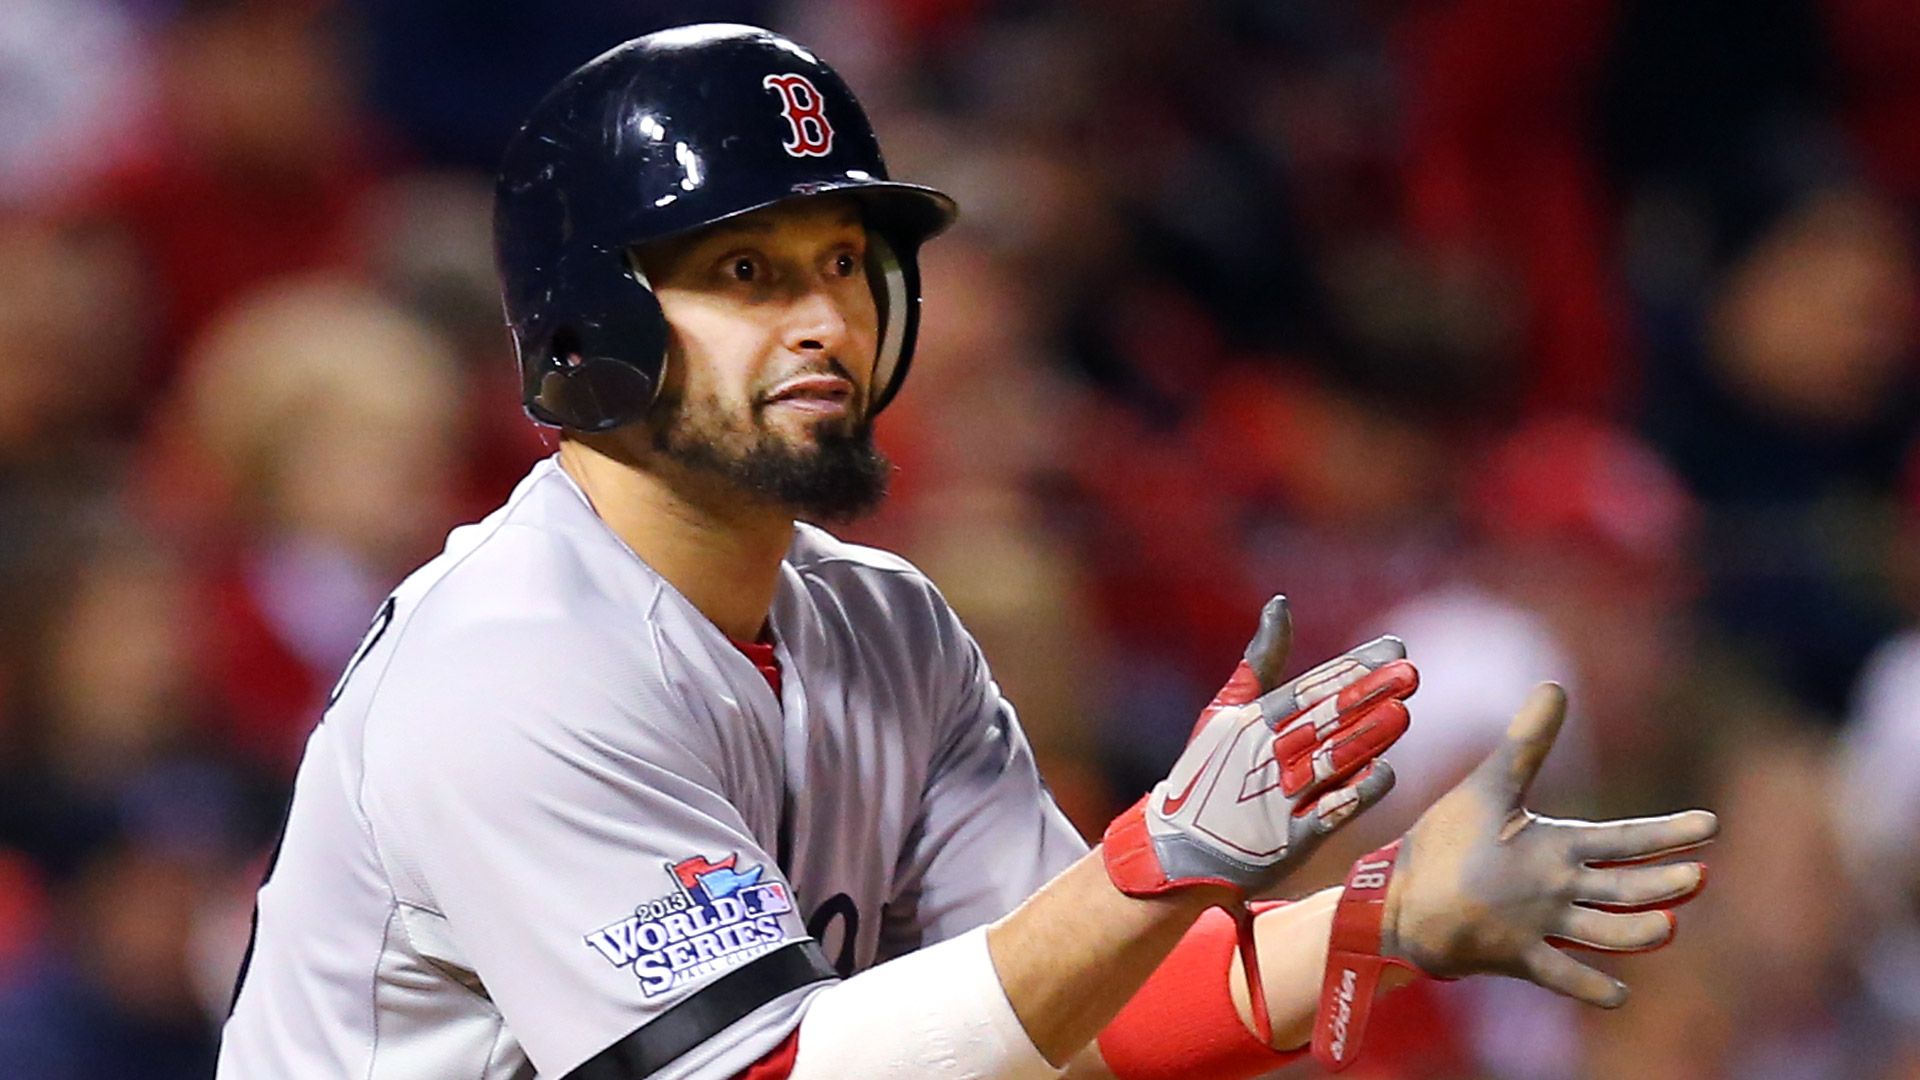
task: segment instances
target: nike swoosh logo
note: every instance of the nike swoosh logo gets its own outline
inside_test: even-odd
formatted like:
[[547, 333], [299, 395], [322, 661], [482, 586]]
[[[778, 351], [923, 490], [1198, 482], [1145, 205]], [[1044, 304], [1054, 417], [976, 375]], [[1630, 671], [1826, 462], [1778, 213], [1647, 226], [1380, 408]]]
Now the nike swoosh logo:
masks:
[[1224, 745], [1224, 741], [1215, 746], [1206, 759], [1180, 793], [1166, 798], [1161, 809], [1162, 815], [1171, 816], [1179, 812], [1192, 794], [1200, 779], [1205, 776], [1212, 761]]

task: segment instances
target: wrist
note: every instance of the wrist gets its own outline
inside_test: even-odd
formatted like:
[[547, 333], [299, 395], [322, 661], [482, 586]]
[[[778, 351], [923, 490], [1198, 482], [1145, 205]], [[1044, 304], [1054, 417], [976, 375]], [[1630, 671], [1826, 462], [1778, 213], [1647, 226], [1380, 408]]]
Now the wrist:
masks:
[[1240, 891], [1217, 884], [1207, 883], [1185, 886], [1163, 897], [1143, 898], [1152, 901], [1165, 901], [1178, 905], [1179, 910], [1186, 912], [1188, 918], [1196, 918], [1210, 908], [1233, 908], [1244, 902], [1244, 895]]
[[[1140, 910], [1154, 912], [1159, 918], [1191, 922], [1209, 909], [1215, 907], [1230, 908], [1244, 898], [1239, 891], [1223, 884], [1207, 881], [1174, 884], [1151, 893], [1129, 891], [1110, 873], [1107, 880], [1113, 892], [1140, 906]], [[1100, 855], [1105, 863], [1103, 850]]]
[[1390, 900], [1399, 900], [1397, 887], [1403, 888], [1403, 838], [1356, 861], [1348, 874], [1332, 922], [1325, 972], [1314, 1026], [1313, 1051], [1324, 1067], [1337, 1072], [1352, 1063], [1363, 1040], [1372, 1003], [1379, 989], [1402, 983], [1421, 974], [1398, 950], [1389, 929], [1400, 913]]
[[[1400, 929], [1408, 875], [1404, 873], [1406, 861], [1406, 843], [1404, 839], [1397, 842], [1392, 876], [1387, 886], [1381, 906], [1379, 949], [1381, 956], [1411, 961], [1411, 957], [1403, 947]], [[1402, 985], [1411, 978], [1394, 979], [1393, 985]]]
[[1196, 914], [1210, 906], [1221, 906], [1244, 899], [1240, 886], [1202, 859], [1199, 867], [1189, 865], [1193, 846], [1178, 835], [1166, 839], [1166, 848], [1155, 838], [1148, 819], [1153, 793], [1148, 794], [1111, 821], [1094, 853], [1105, 867], [1108, 878], [1118, 892], [1136, 899], [1183, 895], [1190, 901], [1199, 901], [1192, 911]]

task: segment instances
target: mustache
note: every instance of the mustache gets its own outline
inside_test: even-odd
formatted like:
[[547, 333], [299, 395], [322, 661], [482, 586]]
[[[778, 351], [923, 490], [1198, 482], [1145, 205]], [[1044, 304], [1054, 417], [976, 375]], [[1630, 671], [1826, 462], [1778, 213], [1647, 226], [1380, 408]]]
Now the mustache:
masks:
[[824, 365], [807, 365], [783, 372], [755, 392], [752, 401], [752, 406], [756, 412], [770, 404], [777, 389], [784, 384], [797, 378], [819, 376], [830, 376], [843, 379], [853, 387], [853, 401], [863, 413], [868, 390], [837, 357], [828, 357]]

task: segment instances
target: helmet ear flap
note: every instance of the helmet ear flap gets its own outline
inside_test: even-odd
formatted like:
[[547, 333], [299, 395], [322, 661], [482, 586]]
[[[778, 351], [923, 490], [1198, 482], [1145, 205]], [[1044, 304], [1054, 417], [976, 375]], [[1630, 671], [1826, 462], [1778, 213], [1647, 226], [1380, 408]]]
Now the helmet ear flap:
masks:
[[[529, 413], [540, 422], [587, 432], [601, 432], [644, 419], [658, 388], [658, 374], [663, 373], [667, 336], [665, 323], [657, 302], [636, 264], [612, 274], [599, 265], [584, 273], [576, 273], [578, 259], [563, 259], [556, 273], [576, 298], [591, 298], [594, 302], [582, 305], [575, 318], [552, 328], [539, 344], [536, 355], [522, 357], [524, 399]], [[595, 249], [596, 261], [628, 257]], [[634, 358], [656, 358], [651, 366]]]
[[577, 352], [564, 361], [557, 359], [541, 365], [541, 379], [528, 398], [528, 409], [537, 421], [560, 427], [587, 432], [601, 432], [643, 419], [653, 395], [654, 381], [632, 364], [622, 359], [602, 356], [581, 357]]

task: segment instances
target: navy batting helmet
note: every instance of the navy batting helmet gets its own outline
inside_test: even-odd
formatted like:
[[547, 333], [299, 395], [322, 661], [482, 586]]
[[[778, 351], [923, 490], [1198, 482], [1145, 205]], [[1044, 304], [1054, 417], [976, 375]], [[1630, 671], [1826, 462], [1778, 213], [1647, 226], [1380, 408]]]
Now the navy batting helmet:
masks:
[[542, 424], [599, 432], [643, 418], [661, 381], [668, 334], [659, 306], [629, 249], [797, 197], [842, 191], [858, 198], [870, 236], [868, 269], [880, 315], [880, 345], [872, 382], [875, 412], [895, 394], [910, 363], [920, 306], [917, 248], [956, 216], [952, 199], [931, 188], [891, 181], [864, 110], [838, 75], [804, 47], [769, 31], [742, 25], [708, 24], [662, 31], [627, 42], [571, 73], [539, 104], [508, 146], [496, 190], [495, 247], [508, 321], [514, 334], [526, 410]]

